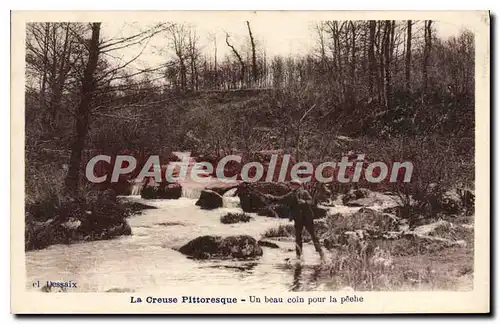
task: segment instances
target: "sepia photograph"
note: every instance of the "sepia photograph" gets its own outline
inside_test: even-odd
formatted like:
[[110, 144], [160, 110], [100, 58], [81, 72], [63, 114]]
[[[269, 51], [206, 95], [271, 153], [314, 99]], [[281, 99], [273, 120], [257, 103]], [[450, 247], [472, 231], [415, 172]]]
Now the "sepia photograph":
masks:
[[[371, 312], [389, 312], [392, 305], [400, 312], [432, 312], [429, 302], [412, 310], [411, 301], [426, 292], [439, 300], [439, 292], [462, 299], [461, 293], [479, 294], [477, 300], [460, 299], [474, 311], [489, 311], [489, 13], [485, 11], [456, 13], [416, 12], [232, 12], [128, 12], [60, 12], [53, 15], [36, 12], [13, 12], [13, 32], [20, 36], [13, 45], [12, 78], [16, 91], [12, 106], [13, 168], [23, 181], [13, 186], [12, 233], [12, 268], [17, 278], [12, 294], [32, 297], [14, 303], [22, 312], [77, 309], [89, 313], [96, 308], [82, 306], [94, 296], [117, 299], [110, 312], [143, 312], [136, 304], [156, 307], [153, 312], [172, 313], [171, 305], [196, 308], [195, 312], [233, 312], [229, 307], [239, 307], [237, 312], [271, 313], [295, 307], [302, 312], [356, 312], [353, 307], [365, 307]], [[390, 306], [369, 306], [379, 293], [396, 293]], [[174, 312], [190, 312], [186, 307]]]

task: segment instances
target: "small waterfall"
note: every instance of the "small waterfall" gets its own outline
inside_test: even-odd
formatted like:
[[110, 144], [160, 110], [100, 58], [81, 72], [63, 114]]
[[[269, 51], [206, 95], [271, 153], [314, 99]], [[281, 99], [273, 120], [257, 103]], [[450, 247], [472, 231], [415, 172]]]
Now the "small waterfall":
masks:
[[187, 188], [183, 186], [182, 189], [182, 197], [193, 199], [197, 199], [200, 197], [202, 189], [204, 188], [188, 187]]
[[224, 195], [223, 200], [223, 207], [226, 208], [236, 208], [240, 207], [240, 201], [239, 197], [225, 197]]
[[[236, 188], [234, 188], [224, 193], [223, 198], [223, 207], [228, 208], [237, 208], [240, 206], [240, 202], [239, 197], [235, 196], [234, 195], [236, 191]], [[197, 199], [201, 196], [201, 191], [205, 189], [202, 187], [183, 187], [182, 190], [182, 197], [192, 199]]]
[[233, 188], [229, 190], [224, 193], [223, 197], [235, 197], [236, 195], [237, 188]]
[[235, 208], [240, 207], [240, 200], [238, 196], [235, 196], [237, 188], [233, 188], [224, 193], [223, 198], [223, 207], [228, 208]]
[[142, 183], [140, 182], [135, 182], [132, 184], [131, 191], [131, 195], [141, 195], [142, 187]]

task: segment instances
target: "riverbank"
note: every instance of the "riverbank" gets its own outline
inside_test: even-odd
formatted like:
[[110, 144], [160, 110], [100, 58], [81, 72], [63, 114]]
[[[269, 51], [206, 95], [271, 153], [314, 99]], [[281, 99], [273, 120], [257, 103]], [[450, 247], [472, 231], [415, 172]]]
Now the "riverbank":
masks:
[[[144, 200], [134, 195], [124, 198], [130, 203], [142, 203], [155, 207], [126, 219], [134, 235], [119, 236], [113, 239], [79, 243], [69, 245], [57, 244], [38, 251], [26, 252], [27, 283], [37, 280], [78, 281], [79, 292], [150, 292], [161, 291], [173, 286], [181, 286], [185, 289], [195, 289], [201, 284], [212, 289], [248, 292], [262, 292], [271, 290], [288, 291], [380, 290], [384, 291], [409, 290], [468, 290], [472, 288], [473, 266], [473, 245], [443, 247], [435, 250], [415, 250], [411, 254], [370, 256], [372, 262], [364, 263], [354, 250], [333, 248], [327, 251], [327, 261], [322, 264], [311, 243], [305, 243], [303, 260], [296, 262], [293, 237], [265, 237], [267, 233], [278, 227], [292, 224], [288, 220], [259, 216], [250, 212], [251, 221], [231, 224], [221, 224], [221, 217], [229, 213], [241, 213], [238, 198], [224, 197], [224, 207], [211, 210], [204, 210], [195, 205], [196, 199], [182, 198], [175, 200]], [[264, 240], [271, 244], [261, 245], [263, 251], [262, 256], [251, 260], [223, 259], [196, 260], [187, 257], [177, 250], [195, 238], [206, 235], [226, 237], [230, 236], [247, 235], [259, 241]], [[347, 217], [360, 211], [360, 207], [337, 206], [329, 208], [329, 215], [341, 213]], [[401, 245], [399, 251], [409, 250], [409, 246], [429, 246], [424, 242], [407, 241], [408, 245]], [[377, 242], [379, 248], [390, 249], [381, 243], [396, 245], [404, 240], [384, 240]], [[27, 289], [36, 289], [27, 284]], [[388, 259], [391, 263], [383, 264]]]
[[150, 209], [154, 207], [136, 202], [118, 200], [112, 189], [101, 192], [97, 191], [90, 191], [83, 200], [73, 199], [56, 204], [49, 202], [26, 205], [25, 240], [25, 251], [42, 249], [55, 244], [70, 244], [100, 240], [107, 240], [119, 236], [132, 234], [131, 228], [126, 219], [131, 216], [139, 213], [145, 209]]

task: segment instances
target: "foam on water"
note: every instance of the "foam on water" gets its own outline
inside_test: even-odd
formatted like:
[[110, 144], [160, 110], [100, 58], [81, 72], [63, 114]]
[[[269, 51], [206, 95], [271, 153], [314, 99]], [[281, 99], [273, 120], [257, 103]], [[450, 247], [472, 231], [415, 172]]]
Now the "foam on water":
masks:
[[[197, 261], [189, 259], [175, 250], [190, 240], [202, 235], [219, 235], [224, 236], [245, 234], [259, 239], [266, 230], [289, 222], [286, 220], [256, 216], [251, 222], [226, 225], [220, 223], [220, 217], [228, 212], [241, 212], [235, 197], [224, 197], [226, 207], [210, 211], [202, 210], [195, 205], [196, 200], [183, 197], [177, 200], [143, 200], [137, 197], [128, 197], [128, 199], [156, 206], [158, 209], [145, 210], [142, 214], [129, 219], [133, 235], [121, 237], [112, 240], [89, 242], [67, 245], [55, 245], [39, 251], [26, 252], [27, 280], [27, 289], [33, 290], [32, 282], [38, 280], [73, 280], [79, 283], [79, 291], [102, 292], [112, 289], [125, 289], [135, 291], [145, 291], [164, 290], [171, 286], [194, 287], [201, 284], [211, 286], [215, 289], [238, 287], [253, 291], [271, 289], [279, 287], [285, 291], [290, 289], [293, 279], [293, 272], [282, 268], [288, 265], [286, 259], [294, 259], [293, 243], [281, 249], [264, 248], [264, 256], [256, 261], [241, 261], [225, 260]], [[319, 260], [312, 247], [305, 243], [306, 262], [318, 263]]]
[[[237, 290], [251, 292], [273, 290], [310, 290], [319, 289], [310, 278], [314, 276], [314, 269], [319, 263], [319, 258], [311, 244], [304, 244], [304, 261], [297, 265], [290, 261], [295, 259], [294, 244], [292, 240], [278, 243], [279, 249], [264, 248], [264, 255], [256, 261], [217, 260], [199, 261], [189, 259], [176, 250], [196, 237], [204, 235], [249, 235], [259, 240], [266, 231], [282, 224], [289, 224], [289, 220], [258, 216], [252, 213], [253, 219], [249, 223], [222, 224], [219, 218], [229, 212], [243, 212], [239, 206], [239, 198], [234, 196], [234, 188], [223, 196], [223, 207], [213, 210], [203, 210], [194, 204], [206, 184], [184, 185], [183, 187], [183, 197], [175, 200], [144, 200], [136, 195], [122, 198], [154, 206], [158, 209], [143, 210], [142, 214], [130, 217], [128, 221], [132, 229], [132, 235], [120, 237], [112, 240], [89, 242], [67, 245], [54, 245], [42, 250], [26, 252], [27, 289], [33, 290], [32, 282], [50, 280], [54, 281], [67, 280], [78, 281], [79, 292], [104, 292], [109, 290], [136, 291], [164, 291], [172, 287], [183, 287], [187, 290], [196, 291], [200, 285], [215, 291], [232, 291]], [[329, 213], [352, 213], [360, 209], [342, 206], [329, 208]]]

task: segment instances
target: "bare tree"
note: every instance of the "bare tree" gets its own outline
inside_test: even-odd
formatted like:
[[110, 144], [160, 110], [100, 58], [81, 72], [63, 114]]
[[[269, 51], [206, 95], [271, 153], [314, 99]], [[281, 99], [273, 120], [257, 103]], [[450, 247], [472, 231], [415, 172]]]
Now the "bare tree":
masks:
[[252, 72], [253, 80], [254, 84], [256, 84], [258, 79], [258, 73], [256, 55], [256, 50], [254, 38], [252, 33], [249, 21], [246, 21], [247, 26], [249, 34], [251, 44], [252, 58]]
[[187, 84], [187, 70], [186, 63], [188, 47], [188, 36], [189, 32], [185, 26], [180, 24], [176, 24], [169, 28], [168, 32], [174, 52], [177, 57], [179, 66], [179, 85], [181, 90], [186, 90]]
[[230, 36], [228, 35], [230, 34], [226, 33], [226, 42], [227, 46], [231, 49], [233, 53], [237, 58], [240, 64], [240, 87], [242, 87], [244, 86], [245, 74], [245, 64], [241, 56], [236, 49], [229, 41]]
[[424, 21], [424, 45], [423, 64], [422, 68], [423, 68], [423, 91], [424, 97], [427, 92], [428, 84], [428, 65], [431, 48], [432, 39], [432, 35], [431, 30], [432, 20], [426, 20], [428, 21]]
[[198, 77], [199, 79], [198, 72], [198, 58], [200, 54], [198, 47], [198, 38], [195, 30], [190, 30], [189, 35], [188, 49], [189, 55], [190, 64], [191, 72], [190, 70], [191, 78], [191, 89], [198, 91]]
[[384, 62], [383, 67], [383, 75], [384, 79], [383, 88], [383, 100], [386, 108], [390, 108], [391, 86], [391, 68], [390, 70], [391, 62], [391, 50], [392, 36], [393, 32], [392, 31], [394, 26], [390, 20], [386, 20], [384, 24], [383, 40], [382, 44], [383, 48], [383, 58]]
[[325, 33], [324, 29], [325, 27], [323, 23], [320, 23], [316, 24], [315, 29], [318, 39], [319, 53], [321, 70], [325, 73], [328, 68], [328, 63], [326, 51], [327, 43], [326, 45], [327, 40], [325, 38]]
[[77, 62], [82, 57], [82, 49], [75, 35], [82, 32], [80, 29], [81, 25], [74, 23], [32, 23], [27, 25], [27, 50], [26, 59], [28, 71], [34, 79], [39, 79], [40, 84], [39, 99], [41, 111], [45, 125], [49, 127], [48, 131], [57, 134], [62, 118], [61, 114], [63, 108], [62, 104], [63, 94], [68, 85], [71, 72], [76, 68]]
[[[69, 167], [66, 179], [66, 186], [70, 195], [77, 196], [78, 185], [82, 155], [90, 125], [90, 116], [102, 114], [102, 108], [107, 105], [94, 106], [96, 101], [99, 101], [100, 97], [107, 94], [110, 84], [114, 81], [125, 78], [119, 74], [140, 56], [151, 38], [163, 30], [164, 24], [160, 24], [128, 37], [111, 39], [106, 41], [100, 40], [101, 28], [101, 23], [97, 22], [91, 24], [91, 37], [88, 41], [79, 36], [80, 41], [84, 44], [88, 53], [81, 81], [81, 87], [78, 106], [76, 110], [73, 114], [75, 117], [75, 129], [74, 138], [71, 145], [71, 150]], [[128, 60], [114, 65], [108, 64], [104, 58], [104, 55], [114, 57], [110, 52], [140, 44], [143, 46], [139, 54]], [[147, 71], [146, 69], [135, 73], [130, 74], [130, 76], [136, 76]], [[105, 91], [98, 92], [98, 89], [104, 89]], [[145, 42], [145, 46], [141, 44]]]
[[69, 168], [66, 180], [66, 185], [68, 190], [71, 195], [75, 196], [77, 193], [80, 165], [82, 158], [82, 153], [86, 136], [88, 131], [90, 111], [92, 99], [96, 84], [94, 78], [94, 74], [97, 67], [100, 52], [99, 43], [101, 24], [99, 23], [92, 23], [92, 35], [89, 44], [89, 56], [84, 73], [82, 84], [80, 99], [80, 103], [77, 110], [76, 121], [75, 138], [71, 147], [71, 154]]
[[351, 106], [354, 106], [356, 99], [355, 92], [356, 72], [356, 26], [353, 21], [350, 21], [351, 35], [352, 35], [351, 42], [351, 64], [349, 92], [349, 99], [351, 102]]
[[370, 97], [374, 95], [373, 85], [376, 79], [376, 73], [375, 50], [375, 39], [376, 21], [372, 20], [369, 23], [369, 35], [370, 33], [369, 40], [368, 58], [369, 62], [369, 89]]
[[405, 68], [405, 81], [406, 91], [410, 91], [411, 87], [410, 86], [411, 56], [412, 32], [412, 21], [408, 19], [407, 24], [407, 30], [406, 47]]
[[217, 49], [217, 37], [216, 33], [213, 33], [209, 36], [213, 39], [214, 45], [214, 64], [213, 79], [213, 83], [209, 85], [212, 86], [210, 87], [217, 89], [219, 88], [218, 73], [218, 68]]

